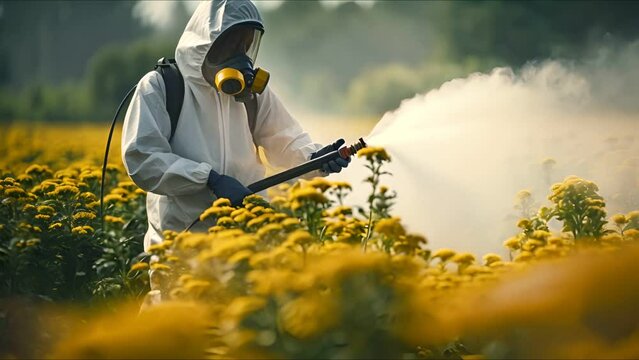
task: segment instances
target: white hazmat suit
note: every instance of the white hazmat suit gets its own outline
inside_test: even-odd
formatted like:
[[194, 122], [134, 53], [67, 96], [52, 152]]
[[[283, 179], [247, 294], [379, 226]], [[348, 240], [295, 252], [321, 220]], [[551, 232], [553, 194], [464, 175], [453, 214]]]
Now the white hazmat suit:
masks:
[[[202, 67], [207, 53], [218, 36], [231, 26], [243, 23], [262, 23], [259, 13], [251, 1], [205, 1], [199, 5], [188, 23], [176, 49], [175, 58], [184, 78], [185, 92], [184, 101], [175, 133], [170, 142], [171, 123], [165, 104], [165, 87], [161, 75], [154, 71], [148, 73], [138, 83], [125, 117], [122, 136], [122, 157], [129, 176], [141, 188], [148, 192], [146, 202], [149, 227], [144, 240], [145, 250], [150, 244], [162, 241], [162, 232], [167, 229], [182, 231], [209, 206], [216, 197], [206, 185], [210, 170], [233, 177], [246, 186], [265, 177], [265, 169], [256, 156], [256, 144], [263, 147], [270, 163], [278, 167], [291, 167], [308, 160], [312, 153], [323, 147], [314, 142], [287, 111], [269, 86], [257, 99], [258, 110], [254, 135], [250, 132], [245, 106], [230, 96], [217, 91], [203, 78]], [[212, 223], [204, 222], [196, 225], [191, 231], [205, 231]]]

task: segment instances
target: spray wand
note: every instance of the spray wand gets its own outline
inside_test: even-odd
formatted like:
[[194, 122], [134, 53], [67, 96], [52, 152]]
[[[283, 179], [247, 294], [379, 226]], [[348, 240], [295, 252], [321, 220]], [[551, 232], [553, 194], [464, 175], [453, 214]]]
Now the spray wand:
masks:
[[[313, 171], [321, 169], [322, 165], [339, 157], [346, 159], [353, 156], [361, 149], [367, 147], [367, 145], [361, 137], [358, 142], [350, 146], [346, 146], [332, 151], [324, 155], [308, 161], [290, 169], [281, 172], [263, 179], [247, 186], [248, 189], [255, 193], [262, 191], [271, 187], [293, 179]], [[196, 224], [200, 221], [199, 215], [184, 231], [188, 231]]]

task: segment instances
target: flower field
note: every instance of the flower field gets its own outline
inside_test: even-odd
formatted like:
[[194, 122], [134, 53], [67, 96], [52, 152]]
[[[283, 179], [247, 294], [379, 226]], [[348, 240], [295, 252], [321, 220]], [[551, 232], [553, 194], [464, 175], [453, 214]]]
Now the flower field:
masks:
[[[322, 178], [282, 185], [271, 191], [268, 200], [253, 194], [238, 208], [232, 207], [227, 199], [218, 199], [200, 216], [217, 220], [207, 233], [164, 232], [165, 240], [144, 252], [141, 241], [146, 230], [145, 193], [129, 180], [120, 163], [117, 143], [108, 168], [104, 220], [99, 215], [100, 164], [107, 130], [101, 127], [30, 126], [0, 128], [0, 315], [0, 355], [10, 357], [115, 358], [378, 358], [382, 359], [547, 357], [552, 358], [639, 358], [639, 263], [639, 211], [610, 215], [595, 183], [572, 175], [549, 189], [547, 205], [531, 210], [526, 190], [518, 194], [519, 206], [531, 215], [516, 222], [520, 231], [503, 242], [510, 255], [464, 253], [451, 249], [431, 249], [425, 235], [409, 233], [393, 214], [393, 204], [402, 197], [384, 185], [384, 167], [393, 157], [382, 148], [365, 148], [358, 153], [371, 173], [362, 183], [350, 184]], [[366, 204], [349, 204], [347, 195], [354, 185], [371, 189]]]

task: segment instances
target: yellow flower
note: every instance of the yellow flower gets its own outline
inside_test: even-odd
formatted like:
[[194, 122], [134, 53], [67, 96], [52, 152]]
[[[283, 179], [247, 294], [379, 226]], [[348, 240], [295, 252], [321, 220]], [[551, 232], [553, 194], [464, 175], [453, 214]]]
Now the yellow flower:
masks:
[[82, 181], [94, 181], [100, 179], [101, 175], [100, 171], [88, 171], [81, 174], [80, 173], [79, 179]]
[[37, 209], [38, 213], [43, 214], [52, 215], [54, 214], [56, 210], [52, 207], [47, 205], [40, 205], [42, 206], [38, 206]]
[[357, 157], [364, 157], [368, 160], [386, 161], [390, 161], [390, 157], [384, 148], [380, 147], [368, 147], [360, 149], [357, 153]]
[[517, 226], [519, 228], [524, 229], [528, 228], [531, 224], [529, 219], [520, 219], [517, 223], [516, 227]]
[[270, 218], [271, 217], [265, 214], [252, 219], [247, 222], [247, 225], [248, 227], [252, 227], [259, 226]]
[[42, 166], [44, 165], [32, 164], [34, 165], [30, 165], [25, 171], [25, 174], [30, 175], [34, 175], [36, 176], [45, 174], [51, 176], [52, 172], [46, 165]]
[[211, 287], [211, 283], [207, 281], [203, 280], [192, 279], [187, 281], [184, 287], [185, 291], [190, 295], [194, 297], [199, 297]]
[[516, 198], [521, 201], [522, 200], [530, 198], [532, 195], [530, 190], [524, 189], [525, 190], [521, 190], [516, 194]]
[[[219, 207], [214, 205], [206, 210], [200, 216], [200, 220], [203, 221], [208, 218], [212, 216], [218, 218], [229, 216], [235, 209], [235, 208], [228, 206], [221, 206]], [[217, 201], [222, 199], [218, 199]]]
[[288, 200], [285, 197], [281, 196], [276, 196], [271, 200], [271, 204], [277, 208], [278, 207], [284, 207], [288, 204]]
[[352, 190], [352, 189], [351, 185], [347, 182], [340, 181], [336, 181], [332, 183], [332, 187], [335, 188], [345, 190]]
[[517, 250], [521, 247], [521, 243], [519, 238], [515, 237], [512, 237], [505, 241], [504, 241], [503, 245], [511, 250]]
[[149, 269], [149, 264], [145, 262], [139, 262], [132, 265], [129, 272], [140, 271], [146, 270]]
[[105, 215], [104, 218], [105, 222], [110, 223], [114, 223], [124, 224], [125, 222], [123, 218], [109, 215]]
[[210, 233], [216, 233], [225, 230], [225, 228], [221, 226], [217, 226], [217, 225], [209, 228], [208, 231]]
[[50, 230], [54, 230], [62, 228], [64, 226], [61, 223], [57, 222], [55, 223], [54, 223], [50, 225], [49, 225], [48, 229]]
[[171, 269], [168, 265], [163, 264], [159, 263], [155, 263], [150, 265], [151, 270], [167, 271]]
[[163, 249], [170, 249], [173, 245], [174, 241], [172, 240], [167, 240], [169, 239], [165, 240], [161, 243], [159, 244], [161, 245]]
[[618, 225], [621, 226], [629, 222], [628, 221], [628, 220], [624, 214], [617, 214], [612, 217], [613, 222]]
[[98, 200], [97, 196], [94, 194], [90, 192], [84, 192], [80, 194], [80, 198], [86, 201], [90, 202]]
[[137, 185], [132, 181], [129, 180], [125, 181], [119, 182], [117, 186], [121, 188], [123, 188], [130, 191], [135, 191], [133, 190], [137, 189]]
[[484, 264], [484, 265], [489, 266], [494, 263], [502, 260], [500, 256], [496, 254], [493, 253], [489, 253], [483, 256]]
[[398, 237], [406, 234], [405, 230], [401, 224], [399, 218], [393, 217], [395, 218], [385, 218], [378, 221], [374, 228], [374, 231], [380, 234], [384, 235], [388, 237]]
[[305, 230], [296, 230], [288, 236], [288, 237], [285, 244], [288, 245], [298, 245], [305, 246], [312, 243], [314, 240], [313, 236]]
[[319, 190], [322, 192], [324, 192], [332, 186], [333, 184], [329, 181], [324, 178], [320, 177], [316, 177], [311, 180], [306, 182], [306, 185]]
[[35, 219], [40, 220], [46, 221], [50, 219], [50, 215], [39, 214], [35, 216]]
[[316, 295], [311, 293], [288, 302], [281, 308], [280, 317], [283, 330], [298, 339], [309, 339], [314, 337], [327, 331], [339, 323], [339, 304], [333, 299], [327, 296]]
[[314, 188], [310, 187], [303, 187], [294, 191], [290, 194], [291, 200], [303, 202], [308, 201], [308, 202], [323, 203], [327, 203], [328, 199], [321, 193]]
[[442, 262], [446, 262], [456, 254], [453, 250], [446, 248], [445, 248], [437, 250], [435, 253], [432, 254], [432, 258], [439, 258]]
[[249, 259], [253, 253], [253, 251], [247, 249], [245, 250], [241, 250], [232, 255], [228, 258], [228, 263], [233, 264]]
[[547, 231], [543, 230], [536, 230], [529, 236], [532, 238], [537, 240], [546, 241], [551, 235], [551, 233]]
[[4, 191], [4, 195], [8, 197], [17, 198], [25, 197], [27, 195], [26, 191], [19, 187], [6, 187]]
[[105, 204], [116, 203], [121, 202], [125, 202], [125, 200], [123, 196], [119, 194], [108, 194], [110, 195], [106, 195], [103, 200]]
[[93, 201], [95, 202], [91, 202], [87, 204], [86, 205], [87, 208], [92, 209], [98, 208], [100, 206], [100, 202], [98, 201]]
[[450, 259], [454, 262], [458, 264], [470, 264], [474, 262], [475, 262], [475, 257], [473, 254], [469, 253], [457, 253]]
[[118, 188], [114, 188], [116, 189], [111, 190], [110, 194], [117, 194], [121, 195], [126, 198], [129, 194], [129, 191], [125, 190], [127, 189]]
[[286, 229], [289, 230], [300, 226], [300, 220], [296, 218], [292, 218], [288, 217], [284, 219], [279, 223]]
[[217, 220], [217, 226], [229, 227], [232, 226], [236, 225], [235, 221], [231, 218], [227, 216], [226, 217], [222, 217]]
[[270, 208], [266, 208], [258, 205], [259, 206], [255, 206], [250, 209], [250, 213], [256, 215], [261, 215], [271, 213], [274, 211]]
[[46, 194], [49, 196], [72, 196], [76, 195], [81, 192], [80, 191], [77, 186], [69, 185], [59, 185], [61, 186], [57, 186], [55, 190]]
[[256, 206], [260, 205], [264, 206], [268, 206], [268, 202], [261, 196], [256, 194], [252, 194], [247, 196], [243, 199], [243, 205], [248, 209], [252, 208], [247, 205], [252, 205]]
[[348, 206], [338, 206], [327, 214], [332, 217], [337, 217], [340, 215], [351, 215], [352, 213], [352, 207]]
[[87, 212], [81, 211], [82, 212], [77, 212], [77, 213], [73, 215], [73, 220], [78, 220], [83, 219], [92, 220], [96, 218], [96, 216], [95, 214], [91, 212]]
[[423, 244], [425, 244], [424, 245], [428, 243], [428, 240], [423, 236], [419, 234], [408, 234], [402, 241], [409, 245], [411, 247], [416, 248]]
[[527, 251], [522, 251], [521, 253], [516, 256], [513, 260], [513, 261], [518, 262], [525, 262], [530, 260], [533, 258], [533, 254], [531, 252]]
[[224, 314], [225, 318], [232, 321], [237, 324], [248, 314], [252, 313], [261, 309], [266, 305], [265, 299], [255, 296], [251, 296], [249, 297], [238, 297], [234, 298], [231, 302], [226, 308]]
[[94, 232], [94, 229], [90, 226], [78, 226], [73, 228], [72, 229], [72, 233], [78, 235], [84, 235], [89, 234]]
[[161, 244], [152, 244], [147, 248], [147, 252], [163, 252], [165, 249], [165, 247]]
[[220, 198], [214, 201], [213, 202], [213, 206], [216, 207], [231, 206], [231, 200], [230, 200], [226, 198]]
[[234, 217], [233, 220], [238, 223], [244, 223], [251, 219], [255, 217], [256, 216], [250, 213], [244, 213]]
[[26, 246], [29, 247], [34, 246], [40, 243], [40, 240], [38, 239], [31, 239], [26, 241]]
[[263, 237], [267, 236], [272, 235], [283, 230], [283, 227], [279, 224], [268, 224], [260, 228], [257, 232], [258, 237]]
[[17, 179], [20, 182], [29, 182], [33, 180], [33, 178], [31, 176], [24, 174], [20, 175], [19, 175]]
[[555, 247], [549, 247], [543, 246], [545, 247], [540, 247], [534, 250], [534, 256], [536, 257], [543, 258], [555, 256], [560, 254], [560, 251]]
[[624, 238], [627, 240], [635, 241], [639, 240], [639, 230], [635, 229], [629, 229], [625, 231], [624, 232]]

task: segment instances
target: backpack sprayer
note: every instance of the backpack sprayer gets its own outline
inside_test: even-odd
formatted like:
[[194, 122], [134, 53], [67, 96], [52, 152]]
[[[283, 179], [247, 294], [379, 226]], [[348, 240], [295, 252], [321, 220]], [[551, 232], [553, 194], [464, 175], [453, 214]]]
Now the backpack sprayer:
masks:
[[[339, 157], [346, 159], [353, 156], [361, 149], [367, 147], [367, 145], [361, 137], [358, 142], [350, 146], [346, 146], [332, 151], [326, 154], [303, 163], [290, 169], [281, 172], [256, 182], [247, 186], [248, 189], [255, 193], [259, 192], [293, 179], [313, 171], [321, 169], [323, 164]], [[188, 231], [201, 220], [199, 216], [183, 231]]]

